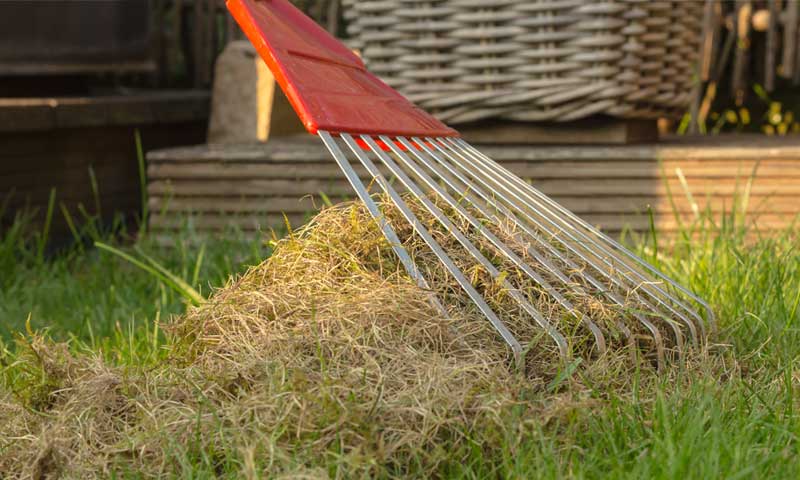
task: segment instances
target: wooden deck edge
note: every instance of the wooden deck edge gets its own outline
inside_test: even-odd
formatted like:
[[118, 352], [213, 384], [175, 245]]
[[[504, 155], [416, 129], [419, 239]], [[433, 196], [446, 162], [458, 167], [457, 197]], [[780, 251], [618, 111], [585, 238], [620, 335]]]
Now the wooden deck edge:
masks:
[[0, 98], [0, 133], [10, 132], [43, 131], [65, 128], [96, 127], [173, 123], [206, 120], [209, 114], [210, 93], [204, 90], [177, 90], [136, 93], [128, 95], [52, 98]]
[[[479, 149], [588, 221], [611, 232], [619, 232], [627, 228], [645, 232], [650, 226], [648, 212], [656, 214], [656, 227], [667, 234], [692, 221], [697, 212], [709, 211], [716, 219], [740, 207], [744, 197], [748, 198], [747, 216], [766, 231], [776, 231], [792, 224], [800, 213], [800, 147], [783, 139], [759, 139], [748, 146], [749, 139], [739, 139], [719, 145], [720, 139], [705, 140], [693, 146], [686, 138], [655, 145], [550, 147], [477, 145]], [[207, 218], [197, 223], [204, 228], [222, 228], [217, 225], [229, 217], [244, 225], [261, 215], [271, 216], [282, 213], [303, 216], [314, 202], [309, 197], [322, 198], [322, 193], [335, 200], [355, 197], [352, 190], [322, 145], [313, 137], [305, 136], [295, 139], [279, 139], [265, 145], [197, 146], [152, 152], [148, 155], [150, 180], [148, 186], [152, 211], [163, 209], [163, 214], [154, 220], [156, 228], [169, 228], [175, 218], [186, 212], [200, 213]], [[356, 167], [357, 173], [367, 180], [366, 172]]]

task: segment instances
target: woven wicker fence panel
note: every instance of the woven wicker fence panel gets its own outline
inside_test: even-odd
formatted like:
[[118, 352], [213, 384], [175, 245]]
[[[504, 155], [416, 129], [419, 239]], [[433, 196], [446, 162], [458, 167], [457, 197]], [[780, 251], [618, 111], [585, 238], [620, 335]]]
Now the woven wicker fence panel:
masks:
[[455, 124], [490, 118], [502, 118], [523, 121], [569, 121], [600, 113], [629, 119], [679, 115], [689, 104], [699, 49], [703, 1], [690, 0], [653, 1], [647, 0], [344, 0], [345, 14], [353, 48], [359, 49], [369, 68], [389, 84], [444, 121]]

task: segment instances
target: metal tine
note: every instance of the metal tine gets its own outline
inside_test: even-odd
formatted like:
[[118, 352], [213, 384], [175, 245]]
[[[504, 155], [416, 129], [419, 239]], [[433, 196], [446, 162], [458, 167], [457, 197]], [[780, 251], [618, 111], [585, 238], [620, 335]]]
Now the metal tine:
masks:
[[[434, 205], [412, 180], [406, 174], [381, 148], [371, 137], [364, 135], [362, 139], [381, 161], [442, 225], [449, 233], [453, 235], [467, 252], [486, 269], [491, 276], [496, 279], [501, 278], [501, 273], [469, 240], [450, 220], [439, 208]], [[506, 280], [503, 280], [502, 284], [509, 294], [525, 312], [529, 314], [534, 320], [554, 341], [558, 347], [562, 357], [569, 358], [569, 351], [567, 341], [547, 320], [535, 307], [529, 303], [523, 294]], [[351, 136], [346, 134], [341, 134], [344, 140], [362, 162], [371, 162]], [[386, 137], [388, 147], [392, 148], [395, 143]]]
[[[669, 311], [687, 325], [693, 341], [697, 344], [697, 336], [694, 324], [690, 320], [657, 294], [651, 291], [651, 286], [671, 300], [676, 300], [668, 294], [651, 283], [651, 280], [638, 274], [642, 283], [625, 286], [614, 272], [607, 272], [590, 259], [580, 254], [574, 247], [580, 247], [592, 257], [614, 270], [619, 270], [619, 266], [613, 263], [608, 259], [619, 261], [613, 254], [573, 227], [566, 230], [558, 223], [560, 219], [554, 213], [547, 209], [520, 189], [506, 183], [501, 179], [492, 178], [489, 173], [484, 173], [485, 169], [492, 173], [495, 169], [494, 162], [489, 160], [477, 166], [463, 155], [458, 155], [471, 166], [493, 180], [501, 188], [520, 201], [525, 208], [531, 209], [541, 218], [558, 229], [558, 233], [554, 233], [548, 229], [549, 233], [572, 252], [577, 254], [592, 267], [617, 286], [625, 291], [627, 295], [632, 296], [648, 309], [648, 315], [655, 315], [666, 323], [675, 335], [675, 340], [680, 350], [683, 346], [683, 335], [680, 329], [674, 321], [639, 295], [640, 291]], [[593, 244], [608, 256], [600, 255], [589, 246]], [[631, 271], [626, 273], [639, 273], [626, 264], [621, 264]], [[558, 234], [568, 237], [575, 245], [565, 241]], [[583, 237], [583, 241], [577, 239], [571, 232]], [[520, 194], [528, 198], [520, 198]], [[557, 219], [552, 220], [551, 216]]]
[[[526, 224], [518, 219], [515, 214], [504, 205], [498, 202], [479, 187], [468, 180], [457, 170], [444, 161], [423, 142], [417, 138], [413, 138], [414, 142], [461, 183], [460, 187], [446, 174], [438, 170], [436, 166], [428, 162], [424, 163], [434, 172], [451, 188], [458, 192], [474, 206], [488, 219], [500, 222], [499, 218], [480, 203], [471, 192], [475, 192], [481, 198], [492, 208], [499, 211], [531, 237], [552, 255], [560, 259], [570, 268], [577, 270], [581, 268], [568, 257], [564, 257], [549, 243], [542, 239], [540, 235]], [[525, 249], [534, 259], [543, 265], [566, 286], [579, 295], [586, 295], [585, 291], [581, 285], [571, 279], [549, 260], [528, 244]], [[623, 299], [588, 273], [583, 273], [583, 277], [601, 293], [619, 306], [624, 307], [625, 303]], [[630, 337], [631, 333], [624, 324], [620, 322], [616, 325], [626, 337]], [[452, 156], [434, 142], [433, 147], [452, 160]]]
[[[512, 350], [517, 367], [524, 367], [524, 354], [522, 346], [504, 324], [492, 310], [482, 297], [463, 274], [413, 213], [397, 192], [384, 177], [369, 157], [365, 155], [349, 135], [341, 134], [340, 136], [355, 154], [357, 158], [392, 201], [417, 234], [421, 237], [436, 256], [493, 326]], [[327, 132], [319, 132], [325, 142], [327, 140], [336, 147], [331, 151], [334, 155], [338, 154], [344, 157], [341, 151]], [[349, 171], [355, 173], [350, 166]]]
[[[584, 220], [573, 213], [539, 191], [529, 184], [519, 179], [521, 185], [532, 193], [548, 203], [559, 212], [585, 229], [596, 235], [610, 246], [624, 255], [634, 262], [647, 270], [655, 276], [662, 279], [681, 292], [699, 305], [706, 311], [708, 324], [712, 331], [715, 329], [715, 316], [709, 304], [704, 300], [696, 295], [690, 290], [674, 280], [667, 275], [632, 252], [623, 245], [609, 236], [593, 227]], [[462, 144], [466, 149], [487, 160], [491, 159], [470, 145], [465, 141], [459, 139], [458, 143]], [[501, 166], [500, 168], [508, 175], [513, 175], [511, 172]], [[702, 328], [702, 318], [696, 317], [701, 323]]]
[[[387, 221], [377, 205], [372, 199], [368, 191], [333, 138], [327, 131], [318, 131], [319, 136], [343, 172], [359, 198], [365, 205], [371, 216], [378, 224], [407, 273], [423, 289], [431, 291], [430, 286], [415, 264], [402, 244], [399, 238]], [[431, 304], [447, 317], [449, 313], [432, 292], [430, 298]]]
[[[531, 216], [531, 212], [554, 227], [559, 234], [563, 233], [576, 245], [580, 246], [594, 257], [608, 266], [618, 271], [620, 266], [628, 269], [627, 273], [636, 275], [649, 284], [654, 280], [645, 277], [637, 270], [614, 254], [567, 220], [561, 218], [553, 211], [542, 205], [537, 199], [532, 197], [521, 185], [530, 186], [506, 170], [487, 156], [469, 151], [461, 148], [457, 145], [445, 145], [447, 149], [453, 152], [467, 164], [470, 169], [465, 169], [472, 175], [481, 175], [503, 188], [510, 195], [519, 200], [528, 210], [527, 215]], [[659, 290], [663, 295], [672, 298], [669, 293]], [[444, 144], [450, 139], [437, 139]], [[557, 235], [553, 234], [558, 241], [564, 240]], [[574, 235], [579, 235], [583, 240], [576, 239]], [[688, 312], [693, 310], [683, 305]], [[593, 250], [591, 246], [598, 247], [597, 251]], [[466, 168], [460, 161], [459, 166]], [[620, 265], [613, 265], [614, 261]]]
[[376, 203], [372, 200], [366, 187], [358, 176], [345, 155], [328, 132], [320, 131], [319, 136], [334, 158], [358, 197], [364, 204], [372, 217], [377, 222], [392, 248], [410, 277], [415, 280], [420, 287], [430, 289], [428, 283], [411, 258], [398, 237]]
[[[380, 139], [391, 148], [399, 160], [431, 189], [437, 193], [442, 199], [462, 216], [465, 220], [519, 268], [544, 289], [575, 318], [590, 330], [595, 339], [600, 355], [606, 351], [606, 344], [604, 335], [595, 323], [585, 315], [579, 312], [574, 305], [556, 290], [551, 284], [535, 271], [521, 258], [471, 214], [451, 195], [413, 161], [387, 137], [381, 136]], [[397, 137], [397, 141], [401, 143], [418, 161], [434, 172], [449, 185], [453, 187], [424, 157], [421, 152], [404, 137]], [[487, 219], [491, 220], [491, 216], [481, 206], [471, 202]]]
[[[598, 255], [570, 233], [562, 228], [541, 211], [534, 208], [516, 193], [505, 183], [492, 177], [482, 170], [492, 171], [492, 164], [487, 168], [481, 169], [477, 166], [466, 156], [467, 152], [462, 152], [455, 148], [449, 149], [464, 161], [455, 163], [461, 168], [469, 172], [472, 177], [480, 181], [492, 191], [498, 191], [480, 179], [482, 174], [521, 203], [516, 204], [503, 197], [502, 199], [510, 203], [518, 210], [525, 214], [537, 227], [545, 230], [569, 250], [586, 262], [593, 268], [619, 288], [626, 290], [628, 295], [634, 295], [639, 302], [650, 310], [649, 315], [658, 314], [657, 318], [664, 320], [675, 335], [675, 340], [680, 352], [682, 352], [683, 342], [683, 335], [675, 323], [651, 304], [637, 295], [636, 289], [648, 286], [644, 284], [635, 286], [631, 289], [626, 286], [611, 272], [607, 272], [590, 258], [581, 253], [578, 247], [582, 247], [592, 257], [597, 259], [613, 269], [616, 267], [605, 258]], [[647, 294], [684, 321], [694, 334], [694, 325], [659, 297], [646, 290]], [[661, 339], [660, 333], [656, 327], [641, 315], [634, 315], [651, 333], [658, 344]], [[558, 231], [571, 239], [574, 244], [567, 242], [556, 233], [543, 225], [529, 214], [531, 209], [540, 217], [549, 224], [554, 226]], [[465, 163], [476, 170], [466, 169]], [[543, 211], [552, 215], [548, 210]]]
[[[469, 159], [453, 148], [452, 152], [462, 159], [461, 163], [448, 153], [444, 152], [453, 163], [470, 174], [474, 178], [490, 190], [498, 194], [501, 199], [526, 216], [532, 223], [552, 236], [558, 238], [556, 234], [533, 217], [528, 210], [530, 207], [504, 185], [494, 180], [501, 188], [512, 195], [519, 203], [514, 202], [503, 196], [501, 191], [497, 191], [493, 186], [488, 184], [484, 179], [464, 166], [465, 162], [469, 163]], [[645, 317], [636, 311], [630, 313], [650, 332], [654, 342], [659, 366], [664, 366], [664, 343], [659, 329]], [[573, 245], [567, 242], [560, 241], [565, 247], [585, 261], [593, 268], [610, 281], [621, 288], [627, 288], [621, 285], [620, 281], [600, 267]], [[602, 291], [608, 291], [617, 304], [625, 307], [625, 301], [618, 297], [616, 293], [602, 285], [594, 285]], [[679, 329], [674, 325], [670, 324], [675, 334], [678, 351], [682, 353], [683, 339]], [[557, 252], [551, 244], [551, 250], [555, 256], [566, 261], [566, 257]], [[591, 276], [583, 274], [587, 281], [591, 281]], [[657, 311], [651, 304], [648, 308]], [[552, 224], [546, 216], [542, 218]]]
[[[600, 239], [638, 264], [644, 267], [657, 277], [665, 281], [702, 305], [710, 315], [709, 320], [713, 322], [713, 315], [708, 305], [685, 288], [628, 250], [623, 246], [606, 235], [591, 226], [583, 220], [507, 170], [461, 139], [457, 141], [453, 140], [451, 144], [461, 146], [462, 150], [468, 152], [485, 166], [492, 168], [512, 183], [528, 192], [528, 197], [533, 195], [560, 213], [556, 214], [544, 208], [545, 212], [560, 220], [586, 240], [598, 247], [606, 254], [631, 270], [631, 273], [643, 282], [641, 286], [651, 295], [650, 289], [655, 290], [696, 319], [702, 335], [705, 335], [705, 326], [703, 320], [696, 311], [663, 289], [628, 263], [588, 236], [579, 228], [566, 220], [570, 220]], [[697, 343], [697, 337], [694, 323], [684, 316], [678, 313], [672, 308], [665, 304], [663, 305], [684, 321], [689, 328], [695, 343]], [[663, 300], [656, 296], [651, 296], [659, 302], [663, 304]]]
[[[451, 174], [460, 180], [466, 189], [473, 191], [483, 198], [486, 202], [503, 213], [517, 225], [553, 255], [563, 261], [571, 268], [577, 270], [580, 268], [570, 259], [562, 255], [549, 243], [543, 240], [535, 231], [530, 229], [525, 223], [520, 221], [509, 209], [486, 194], [476, 185], [472, 183], [460, 173], [428, 148], [425, 143], [415, 138], [415, 142]], [[632, 315], [650, 331], [654, 338], [659, 364], [663, 364], [663, 354], [664, 348], [660, 333], [656, 327], [639, 313], [632, 311]], [[626, 302], [615, 293], [589, 274], [584, 272], [581, 276], [614, 303], [624, 308]], [[576, 286], [550, 262], [541, 256], [534, 250], [528, 247], [529, 253], [546, 266], [567, 285]], [[428, 139], [435, 148], [452, 161], [457, 162], [454, 157], [434, 142]], [[618, 320], [617, 326], [627, 338], [631, 338], [631, 331]], [[682, 348], [682, 337], [678, 336], [677, 340], [678, 346]], [[439, 176], [447, 182], [447, 177], [439, 172]], [[470, 198], [471, 203], [479, 207], [479, 203]], [[471, 193], [465, 191], [464, 195], [471, 198]], [[534, 220], [539, 227], [545, 230], [547, 229]], [[460, 190], [451, 184], [451, 189]], [[606, 274], [601, 268], [600, 273]], [[580, 252], [576, 253], [583, 258]], [[480, 182], [487, 186], [486, 182]], [[491, 215], [483, 209], [485, 213]]]

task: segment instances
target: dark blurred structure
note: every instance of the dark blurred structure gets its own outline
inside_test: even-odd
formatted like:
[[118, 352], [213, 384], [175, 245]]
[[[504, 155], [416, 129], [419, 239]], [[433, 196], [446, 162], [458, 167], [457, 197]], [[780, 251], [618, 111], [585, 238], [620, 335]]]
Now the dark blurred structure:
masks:
[[703, 27], [704, 37], [699, 74], [700, 81], [690, 113], [685, 117], [681, 127], [693, 133], [747, 131], [781, 135], [800, 132], [800, 127], [795, 117], [800, 104], [800, 2], [796, 0], [739, 0], [735, 1], [707, 0], [704, 6]]
[[[0, 0], [0, 201], [0, 231], [21, 211], [35, 211], [37, 220], [43, 221], [55, 191], [53, 224], [50, 230], [55, 239], [69, 237], [67, 214], [78, 220], [89, 215], [108, 221], [120, 213], [130, 223], [142, 213], [142, 186], [134, 137], [138, 130], [145, 150], [205, 143], [215, 60], [227, 43], [243, 36], [227, 12], [224, 0]], [[294, 3], [331, 30], [340, 29], [339, 0], [299, 0]]]
[[51, 0], [41, 1], [7, 0], [0, 3], [0, 29], [3, 33], [3, 40], [0, 44], [0, 71], [4, 75], [46, 75], [79, 74], [102, 72], [137, 71], [153, 72], [156, 64], [150, 59], [150, 4], [141, 0], [115, 0], [97, 1]]
[[[44, 221], [49, 204], [55, 208], [50, 233], [56, 241], [69, 236], [67, 216], [79, 221], [88, 217], [102, 218], [107, 225], [112, 217], [122, 214], [126, 222], [131, 223], [143, 209], [135, 135], [139, 131], [145, 150], [204, 142], [209, 106], [209, 92], [203, 89], [162, 89], [193, 84], [190, 74], [176, 80], [165, 78], [164, 32], [174, 28], [161, 13], [168, 2], [156, 0], [6, 0], [0, 3], [0, 183], [0, 230], [21, 211], [36, 212], [35, 219]], [[216, 6], [216, 0], [190, 2], [175, 1], [181, 12], [192, 6]]]

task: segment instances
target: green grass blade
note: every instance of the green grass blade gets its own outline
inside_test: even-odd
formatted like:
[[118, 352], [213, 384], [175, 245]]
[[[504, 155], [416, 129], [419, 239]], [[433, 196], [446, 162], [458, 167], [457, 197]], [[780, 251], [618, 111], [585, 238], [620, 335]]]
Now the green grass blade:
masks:
[[81, 236], [77, 228], [73, 218], [68, 209], [66, 205], [62, 202], [60, 202], [60, 209], [67, 225], [72, 235], [75, 244], [79, 250], [82, 250], [81, 240]]
[[146, 234], [149, 216], [149, 210], [147, 188], [146, 163], [142, 144], [140, 131], [137, 128], [134, 133], [140, 186], [140, 199], [142, 207], [141, 218], [139, 224], [139, 231], [141, 235]]
[[206, 248], [206, 244], [204, 242], [200, 248], [197, 259], [195, 263], [191, 281], [191, 285], [197, 285], [201, 268], [203, 263]]
[[148, 262], [151, 267], [157, 270], [160, 274], [169, 279], [168, 285], [174, 285], [177, 291], [188, 300], [195, 305], [199, 305], [206, 302], [205, 298], [201, 294], [185, 281], [181, 278], [173, 273], [151, 257], [146, 254], [138, 247], [134, 247], [137, 253]]
[[44, 252], [49, 240], [49, 235], [52, 222], [54, 207], [55, 207], [56, 189], [52, 188], [50, 192], [47, 209], [42, 231], [39, 239], [37, 251], [37, 257], [40, 262], [44, 262]]
[[178, 293], [188, 301], [195, 305], [199, 305], [205, 302], [205, 299], [195, 290], [185, 282], [170, 272], [151, 258], [145, 255], [140, 250], [138, 253], [143, 256], [148, 263], [143, 262], [123, 251], [101, 242], [95, 242], [94, 245], [98, 248], [118, 256], [135, 266], [147, 272]]
[[95, 215], [102, 216], [101, 203], [100, 196], [99, 187], [95, 173], [92, 165], [89, 165], [88, 170], [89, 177], [94, 201], [95, 205]]

